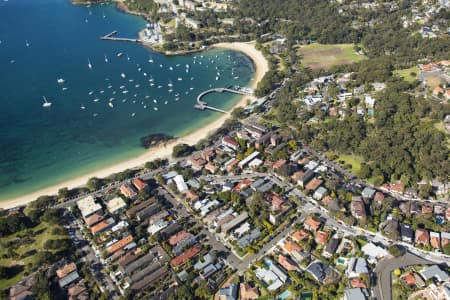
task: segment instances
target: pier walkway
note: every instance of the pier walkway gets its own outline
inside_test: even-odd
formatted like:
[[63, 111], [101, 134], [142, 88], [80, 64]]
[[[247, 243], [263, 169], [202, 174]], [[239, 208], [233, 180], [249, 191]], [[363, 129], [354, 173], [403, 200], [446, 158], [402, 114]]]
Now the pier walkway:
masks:
[[138, 43], [143, 42], [139, 39], [128, 38], [114, 37], [118, 32], [119, 31], [115, 30], [110, 33], [100, 37], [100, 39], [104, 40], [121, 41], [131, 42]]
[[243, 95], [252, 95], [253, 93], [252, 89], [246, 88], [239, 88], [235, 89], [225, 88], [215, 88], [204, 91], [197, 96], [197, 102], [194, 106], [196, 109], [203, 110], [207, 109], [227, 114], [228, 112], [218, 108], [211, 106], [208, 105], [207, 102], [201, 100], [204, 96], [210, 93], [221, 93], [225, 92]]

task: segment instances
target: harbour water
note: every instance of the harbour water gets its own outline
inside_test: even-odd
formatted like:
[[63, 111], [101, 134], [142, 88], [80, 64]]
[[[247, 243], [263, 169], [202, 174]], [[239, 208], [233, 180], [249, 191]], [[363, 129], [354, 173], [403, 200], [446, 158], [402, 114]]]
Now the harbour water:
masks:
[[[0, 151], [0, 201], [23, 195], [56, 184], [117, 162], [129, 159], [145, 151], [140, 145], [140, 138], [155, 132], [175, 136], [189, 133], [221, 115], [215, 112], [194, 110], [196, 95], [211, 87], [248, 86], [255, 69], [250, 59], [241, 53], [227, 50], [214, 50], [183, 56], [168, 57], [152, 52], [138, 44], [123, 42], [102, 41], [98, 38], [114, 30], [118, 30], [118, 36], [136, 38], [137, 32], [145, 26], [145, 21], [138, 17], [119, 12], [114, 5], [78, 6], [72, 5], [69, 0], [12, 0], [0, 2], [0, 62], [1, 78]], [[208, 96], [208, 103], [223, 109], [230, 109], [240, 97], [231, 94]], [[49, 107], [43, 107], [43, 96], [53, 104]]]

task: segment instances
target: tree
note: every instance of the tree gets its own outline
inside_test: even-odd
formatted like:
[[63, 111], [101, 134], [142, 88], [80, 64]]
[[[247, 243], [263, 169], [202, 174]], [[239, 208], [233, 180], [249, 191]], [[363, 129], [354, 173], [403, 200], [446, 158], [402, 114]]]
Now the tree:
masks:
[[210, 297], [211, 293], [211, 291], [206, 281], [202, 280], [199, 284], [195, 291], [195, 296], [196, 296], [202, 299], [207, 299]]
[[184, 157], [189, 155], [195, 150], [194, 147], [184, 143], [180, 143], [182, 144], [176, 144], [178, 145], [174, 146], [172, 155], [177, 158], [180, 157]]
[[95, 177], [91, 177], [86, 184], [87, 188], [91, 191], [94, 191], [100, 189], [102, 185], [102, 183], [101, 179]]

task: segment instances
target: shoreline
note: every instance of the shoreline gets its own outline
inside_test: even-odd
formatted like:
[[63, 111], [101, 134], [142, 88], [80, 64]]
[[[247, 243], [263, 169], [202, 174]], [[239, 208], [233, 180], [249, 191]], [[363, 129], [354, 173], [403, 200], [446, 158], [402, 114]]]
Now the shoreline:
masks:
[[[55, 195], [60, 188], [72, 188], [84, 186], [88, 180], [93, 177], [97, 177], [102, 178], [124, 170], [142, 166], [145, 162], [160, 158], [171, 158], [173, 147], [180, 143], [195, 144], [202, 139], [206, 138], [216, 131], [229, 117], [229, 115], [221, 115], [211, 123], [199, 128], [188, 134], [175, 139], [165, 144], [150, 148], [144, 153], [132, 159], [114, 164], [67, 181], [33, 192], [29, 194], [0, 202], [0, 208], [7, 209], [24, 205], [35, 200], [40, 196], [47, 195]], [[255, 70], [254, 77], [249, 86], [255, 89], [259, 81], [260, 81], [269, 69], [268, 62], [260, 51], [255, 49], [254, 42], [234, 42], [232, 43], [220, 43], [212, 45], [208, 48], [222, 48], [241, 52], [250, 58], [254, 64]], [[248, 98], [254, 98], [254, 96], [246, 96], [241, 97], [239, 101], [234, 105], [232, 109], [245, 106]]]

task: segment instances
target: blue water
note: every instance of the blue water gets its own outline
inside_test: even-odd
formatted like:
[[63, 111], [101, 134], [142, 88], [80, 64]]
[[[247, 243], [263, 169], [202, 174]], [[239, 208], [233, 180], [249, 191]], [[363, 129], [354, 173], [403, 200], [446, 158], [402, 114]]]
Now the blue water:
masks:
[[[23, 195], [75, 177], [116, 162], [131, 158], [143, 152], [139, 140], [143, 136], [153, 133], [163, 133], [175, 136], [187, 133], [219, 117], [219, 113], [195, 110], [193, 106], [198, 93], [210, 87], [221, 87], [233, 85], [247, 86], [255, 71], [249, 58], [240, 53], [227, 50], [214, 50], [185, 56], [169, 57], [155, 53], [137, 44], [124, 42], [101, 41], [99, 37], [114, 30], [122, 37], [137, 37], [137, 32], [146, 25], [144, 19], [119, 12], [113, 4], [88, 7], [72, 5], [68, 0], [11, 0], [0, 2], [0, 66], [1, 70], [0, 159], [0, 201]], [[207, 96], [208, 103], [226, 109], [230, 109], [239, 98], [226, 94]], [[53, 104], [50, 108], [43, 108], [43, 95]], [[65, 84], [56, 83], [58, 78], [64, 78]], [[88, 59], [93, 66], [92, 71], [88, 67]], [[153, 78], [154, 85], [150, 86], [149, 78]], [[120, 52], [125, 53], [121, 58], [116, 55]], [[114, 103], [112, 109], [107, 102]], [[217, 71], [220, 75], [216, 81]]]

